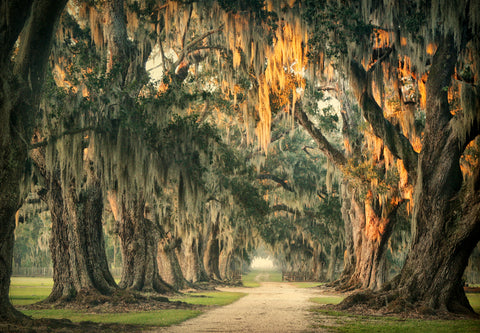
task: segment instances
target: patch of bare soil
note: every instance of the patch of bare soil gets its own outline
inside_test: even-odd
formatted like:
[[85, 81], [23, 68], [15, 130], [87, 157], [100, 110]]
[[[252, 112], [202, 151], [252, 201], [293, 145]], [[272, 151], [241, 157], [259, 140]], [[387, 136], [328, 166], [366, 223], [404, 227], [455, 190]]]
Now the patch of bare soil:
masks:
[[313, 304], [309, 302], [310, 298], [318, 296], [322, 293], [314, 288], [299, 288], [289, 283], [265, 282], [258, 288], [231, 287], [218, 289], [222, 291], [239, 292], [247, 293], [248, 295], [229, 305], [213, 309], [199, 316], [175, 326], [158, 329], [153, 332], [303, 332], [322, 331], [318, 329], [314, 329], [309, 310]]

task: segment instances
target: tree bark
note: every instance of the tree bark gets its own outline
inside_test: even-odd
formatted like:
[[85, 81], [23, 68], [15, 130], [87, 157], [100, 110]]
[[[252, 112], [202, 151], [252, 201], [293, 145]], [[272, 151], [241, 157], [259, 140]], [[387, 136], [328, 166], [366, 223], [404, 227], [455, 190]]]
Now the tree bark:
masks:
[[181, 247], [176, 249], [176, 253], [182, 270], [183, 275], [188, 282], [194, 283], [204, 281], [208, 281], [208, 277], [203, 267], [199, 254], [198, 243], [197, 238], [192, 235], [188, 235], [182, 242]]
[[[462, 288], [462, 276], [471, 253], [480, 239], [480, 177], [478, 169], [470, 179], [471, 184], [465, 186], [459, 164], [461, 155], [468, 142], [452, 129], [452, 116], [450, 112], [446, 88], [450, 85], [457, 57], [457, 50], [452, 36], [447, 36], [440, 44], [433, 59], [427, 84], [427, 98], [426, 123], [414, 201], [412, 245], [404, 266], [398, 278], [393, 284], [396, 292], [402, 297], [414, 303], [423, 304], [429, 308], [445, 311], [469, 313], [473, 311]], [[466, 131], [474, 137], [480, 133], [473, 125], [471, 130]]]
[[133, 201], [128, 204], [124, 196], [121, 201], [121, 209], [120, 220], [118, 223], [118, 234], [121, 242], [122, 260], [122, 270], [121, 281], [119, 285], [122, 288], [130, 289], [138, 291], [155, 291], [161, 293], [171, 292], [172, 288], [163, 281], [160, 276], [157, 263], [158, 242], [159, 236], [158, 232], [152, 221], [145, 217], [145, 206], [146, 204], [141, 193]]
[[223, 247], [223, 248], [220, 253], [219, 258], [219, 268], [220, 276], [222, 280], [231, 280], [233, 277], [233, 272], [232, 268], [233, 260], [233, 249], [231, 249], [227, 247]]
[[[9, 295], [10, 278], [12, 271], [15, 219], [15, 214], [21, 204], [20, 185], [27, 156], [27, 141], [32, 135], [34, 124], [34, 116], [37, 112], [38, 100], [50, 50], [52, 37], [59, 17], [66, 3], [66, 0], [57, 1], [51, 0], [38, 1], [23, 0], [13, 3], [3, 3], [0, 10], [0, 24], [1, 28], [0, 37], [0, 140], [0, 321], [24, 320], [25, 316], [14, 309], [10, 302]], [[23, 35], [19, 44], [19, 52], [12, 63], [12, 55], [16, 47], [15, 44], [23, 30]]]
[[48, 171], [46, 167], [45, 154], [45, 148], [41, 147], [30, 152], [30, 156], [38, 172], [44, 179], [47, 188], [41, 189], [38, 193], [42, 201], [46, 203], [50, 212], [52, 223], [52, 227], [49, 245], [52, 258], [54, 284], [51, 292], [49, 296], [44, 302], [54, 302], [58, 300], [68, 300], [75, 296], [76, 292], [72, 281], [70, 265], [68, 227], [67, 212], [66, 214], [62, 193], [62, 187], [58, 170]]
[[184, 278], [182, 270], [178, 259], [176, 253], [176, 249], [180, 248], [182, 241], [179, 239], [172, 236], [169, 232], [165, 237], [160, 240], [159, 249], [157, 259], [160, 270], [160, 273], [163, 279], [172, 286], [175, 290], [179, 290], [184, 289], [190, 287], [189, 282]]
[[[75, 187], [74, 180], [64, 192], [64, 212], [68, 221], [68, 237], [70, 272], [73, 286], [74, 286], [76, 297], [93, 293], [97, 293], [109, 295], [118, 288], [109, 270], [105, 250], [102, 222], [103, 204], [103, 197], [100, 182], [94, 175], [89, 175], [86, 182], [78, 194]], [[59, 239], [60, 244], [67, 240]], [[68, 255], [65, 251], [62, 255]]]
[[210, 279], [215, 280], [221, 280], [221, 277], [219, 269], [220, 251], [220, 246], [218, 237], [219, 231], [219, 225], [220, 213], [217, 213], [215, 220], [211, 223], [208, 235], [207, 244], [206, 242], [203, 260], [205, 269]]
[[0, 321], [11, 321], [24, 318], [24, 315], [18, 311], [11, 305], [9, 296], [10, 278], [12, 271], [12, 264], [14, 240], [15, 218], [15, 213], [20, 207], [20, 195], [19, 182], [22, 175], [23, 165], [26, 158], [25, 151], [13, 145], [22, 143], [14, 143], [10, 141], [5, 144], [0, 144], [0, 223]]

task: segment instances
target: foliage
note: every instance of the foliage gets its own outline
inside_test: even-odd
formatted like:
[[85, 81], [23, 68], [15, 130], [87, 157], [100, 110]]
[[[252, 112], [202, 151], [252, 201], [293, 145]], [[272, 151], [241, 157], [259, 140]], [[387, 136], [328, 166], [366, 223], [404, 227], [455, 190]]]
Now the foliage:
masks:
[[51, 267], [51, 261], [49, 248], [50, 226], [51, 223], [49, 213], [44, 211], [36, 215], [31, 216], [27, 215], [23, 221], [15, 230], [14, 261], [14, 265], [18, 267]]
[[[330, 1], [321, 1], [309, 0], [304, 3], [305, 8], [303, 18], [312, 30], [309, 40], [310, 49], [308, 55], [310, 59], [315, 61], [324, 51], [328, 58], [335, 58], [347, 54], [351, 43], [363, 40], [369, 36], [373, 30], [373, 26], [365, 22], [355, 9], [355, 6], [351, 6], [344, 2]], [[332, 34], [333, 30], [336, 33]]]

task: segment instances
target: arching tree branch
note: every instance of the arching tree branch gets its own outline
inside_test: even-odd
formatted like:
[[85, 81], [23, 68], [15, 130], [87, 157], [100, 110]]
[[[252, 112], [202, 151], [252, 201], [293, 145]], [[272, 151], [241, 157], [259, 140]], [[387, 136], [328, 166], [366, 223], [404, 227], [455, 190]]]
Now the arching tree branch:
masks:
[[378, 104], [373, 97], [368, 91], [367, 73], [364, 69], [362, 65], [352, 59], [350, 64], [350, 68], [352, 87], [354, 90], [365, 118], [371, 125], [376, 136], [382, 139], [384, 143], [395, 157], [402, 160], [405, 167], [411, 179], [416, 179], [416, 173], [418, 161], [418, 156], [410, 142], [393, 124], [384, 117], [382, 108]]
[[297, 120], [305, 129], [317, 143], [318, 147], [333, 164], [340, 169], [341, 169], [346, 165], [347, 161], [343, 153], [331, 145], [331, 143], [326, 139], [321, 130], [316, 127], [308, 118], [308, 117], [304, 111], [302, 105], [300, 101], [298, 101], [295, 107], [295, 117]]
[[276, 182], [280, 185], [286, 190], [291, 192], [295, 192], [293, 188], [289, 185], [288, 184], [286, 180], [280, 178], [280, 177], [270, 174], [261, 174], [257, 176], [258, 181], [259, 180], [263, 180], [266, 179], [275, 181]]

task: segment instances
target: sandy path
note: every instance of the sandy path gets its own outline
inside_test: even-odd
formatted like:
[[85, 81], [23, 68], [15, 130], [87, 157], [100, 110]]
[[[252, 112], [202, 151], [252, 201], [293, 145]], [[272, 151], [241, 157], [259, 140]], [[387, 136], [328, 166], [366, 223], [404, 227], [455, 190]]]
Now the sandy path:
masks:
[[307, 310], [313, 305], [309, 302], [309, 298], [322, 294], [318, 290], [307, 288], [298, 288], [288, 283], [268, 282], [263, 282], [259, 288], [217, 288], [222, 291], [243, 292], [248, 295], [229, 305], [211, 310], [193, 319], [186, 321], [179, 325], [159, 330], [156, 332], [299, 332], [312, 331]]

